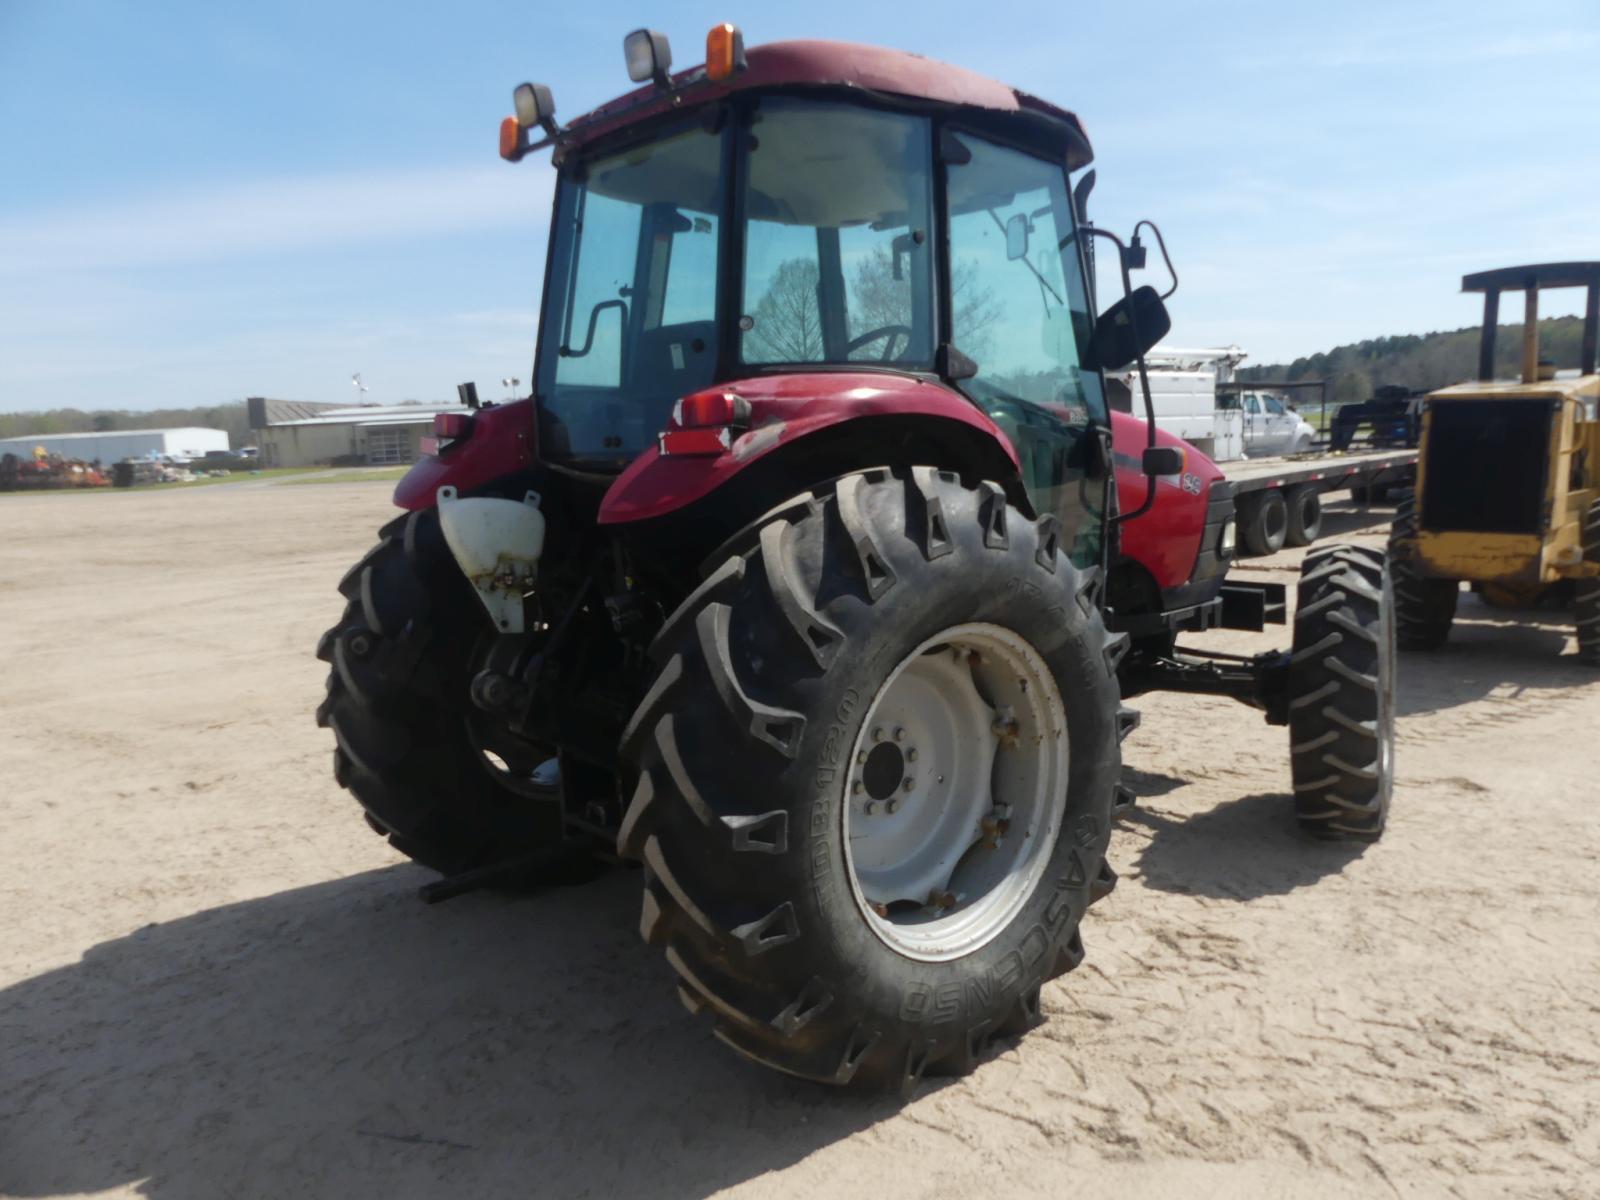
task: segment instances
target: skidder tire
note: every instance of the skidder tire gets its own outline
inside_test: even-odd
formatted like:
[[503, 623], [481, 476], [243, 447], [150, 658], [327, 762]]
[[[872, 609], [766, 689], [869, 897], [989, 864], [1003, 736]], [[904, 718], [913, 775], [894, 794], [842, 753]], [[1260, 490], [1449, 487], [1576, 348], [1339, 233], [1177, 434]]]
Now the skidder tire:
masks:
[[[1579, 662], [1600, 667], [1600, 577], [1588, 576], [1577, 579], [1575, 590], [1575, 619]], [[1600, 564], [1600, 500], [1589, 508], [1584, 524], [1583, 539], [1585, 561], [1592, 564]]]
[[1395, 595], [1395, 628], [1398, 648], [1406, 650], [1429, 650], [1439, 648], [1447, 639], [1457, 607], [1459, 588], [1458, 581], [1433, 578], [1422, 574], [1416, 556], [1418, 525], [1415, 497], [1410, 497], [1399, 503], [1389, 538], [1389, 563]]
[[1126, 639], [1105, 632], [1098, 608], [1099, 572], [1078, 572], [1060, 550], [1055, 519], [1027, 520], [992, 482], [966, 487], [955, 474], [920, 468], [859, 472], [774, 510], [732, 541], [730, 554], [668, 620], [652, 649], [662, 671], [625, 732], [621, 750], [639, 771], [618, 848], [645, 865], [641, 935], [664, 952], [690, 1011], [710, 1010], [718, 1037], [750, 1059], [811, 1080], [909, 1092], [924, 1073], [961, 1073], [979, 1062], [991, 1037], [1023, 1033], [1040, 1019], [1040, 985], [1081, 961], [1080, 918], [1116, 881], [1105, 857], [1120, 765], [1119, 736], [1135, 722], [1120, 706], [1115, 669]]
[[1288, 489], [1285, 499], [1286, 513], [1286, 529], [1284, 543], [1289, 546], [1301, 547], [1313, 544], [1320, 532], [1322, 519], [1322, 505], [1319, 491], [1314, 486], [1298, 485]]
[[1296, 817], [1303, 828], [1320, 836], [1376, 840], [1383, 832], [1392, 791], [1394, 763], [1394, 594], [1384, 553], [1370, 547], [1334, 545], [1307, 554], [1298, 589], [1292, 654], [1289, 669], [1289, 728]]
[[435, 510], [404, 515], [383, 528], [378, 544], [346, 575], [339, 588], [348, 601], [343, 617], [318, 643], [317, 656], [331, 664], [326, 698], [317, 711], [317, 723], [334, 732], [334, 776], [362, 805], [369, 825], [410, 858], [449, 875], [557, 845], [561, 834], [558, 789], [534, 787], [526, 776], [544, 755], [505, 736], [492, 746], [505, 768], [485, 755], [487, 717], [480, 718], [469, 696], [474, 647], [490, 625], [444, 543]]
[[1240, 504], [1240, 536], [1248, 553], [1253, 556], [1266, 556], [1283, 549], [1288, 528], [1287, 506], [1280, 491], [1272, 489], [1245, 498]]

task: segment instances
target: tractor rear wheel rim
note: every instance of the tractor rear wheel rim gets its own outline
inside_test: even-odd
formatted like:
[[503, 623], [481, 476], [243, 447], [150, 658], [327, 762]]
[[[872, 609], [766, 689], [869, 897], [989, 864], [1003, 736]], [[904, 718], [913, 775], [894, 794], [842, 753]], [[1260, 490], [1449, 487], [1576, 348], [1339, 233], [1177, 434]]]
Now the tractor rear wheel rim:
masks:
[[1066, 806], [1069, 756], [1065, 710], [1055, 678], [1044, 658], [1025, 638], [998, 625], [965, 623], [927, 639], [896, 666], [871, 701], [843, 775], [842, 832], [854, 898], [873, 933], [898, 953], [922, 961], [943, 961], [967, 955], [1001, 934], [1037, 890], [1054, 848]]

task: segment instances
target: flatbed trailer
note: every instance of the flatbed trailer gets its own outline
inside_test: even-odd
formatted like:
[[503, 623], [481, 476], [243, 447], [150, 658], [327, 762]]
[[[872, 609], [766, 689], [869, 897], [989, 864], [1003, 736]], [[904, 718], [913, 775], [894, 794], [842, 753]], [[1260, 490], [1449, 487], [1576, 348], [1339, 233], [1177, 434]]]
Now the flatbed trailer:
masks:
[[1307, 454], [1220, 463], [1231, 487], [1236, 509], [1241, 551], [1247, 555], [1269, 554], [1286, 545], [1310, 545], [1320, 530], [1321, 494], [1349, 489], [1358, 501], [1379, 500], [1387, 489], [1414, 485], [1418, 455], [1417, 449], [1329, 451], [1315, 449]]

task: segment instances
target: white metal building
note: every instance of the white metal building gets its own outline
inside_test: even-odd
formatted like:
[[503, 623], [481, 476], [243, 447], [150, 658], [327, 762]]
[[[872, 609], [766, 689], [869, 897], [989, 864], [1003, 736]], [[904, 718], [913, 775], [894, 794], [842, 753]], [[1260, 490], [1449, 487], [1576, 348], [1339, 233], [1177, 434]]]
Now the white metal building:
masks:
[[229, 437], [226, 431], [202, 427], [177, 428], [31, 435], [0, 439], [0, 454], [10, 452], [21, 458], [30, 458], [39, 447], [47, 453], [90, 462], [97, 460], [107, 464], [129, 459], [199, 459], [209, 451], [229, 451]]
[[468, 412], [459, 405], [346, 406], [256, 398], [248, 400], [250, 423], [255, 433], [263, 466], [280, 467], [354, 463], [377, 465], [403, 465], [415, 462], [419, 454], [419, 438], [431, 433], [435, 412]]

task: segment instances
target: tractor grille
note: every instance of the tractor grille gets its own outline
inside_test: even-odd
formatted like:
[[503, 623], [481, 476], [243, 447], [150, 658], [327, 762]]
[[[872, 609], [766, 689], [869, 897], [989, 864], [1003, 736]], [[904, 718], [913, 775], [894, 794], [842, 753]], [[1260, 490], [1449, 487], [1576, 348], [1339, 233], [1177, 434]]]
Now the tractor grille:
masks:
[[1433, 401], [1426, 442], [1421, 505], [1421, 526], [1429, 531], [1528, 534], [1540, 533], [1548, 463], [1550, 405], [1542, 400]]

